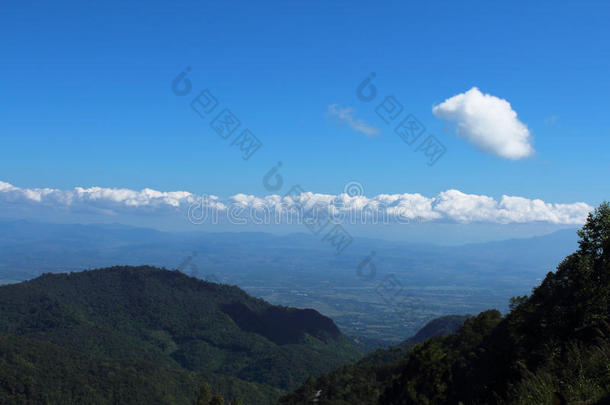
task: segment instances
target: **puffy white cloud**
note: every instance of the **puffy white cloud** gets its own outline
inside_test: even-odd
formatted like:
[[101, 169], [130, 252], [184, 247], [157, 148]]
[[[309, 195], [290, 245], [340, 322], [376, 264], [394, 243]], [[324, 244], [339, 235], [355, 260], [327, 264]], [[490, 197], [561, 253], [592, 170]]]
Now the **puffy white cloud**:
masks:
[[540, 221], [556, 224], [583, 224], [588, 214], [593, 208], [587, 204], [582, 202], [570, 204], [551, 204], [538, 199], [529, 199], [521, 197], [503, 195], [500, 201], [484, 195], [465, 194], [457, 190], [449, 190], [439, 194], [434, 200], [433, 207], [434, 211], [442, 213], [446, 218], [465, 223], [471, 222], [516, 223], [523, 223]]
[[555, 224], [582, 224], [593, 207], [585, 203], [557, 204], [515, 196], [502, 196], [499, 201], [491, 197], [483, 195], [467, 194], [457, 190], [448, 190], [440, 193], [435, 197], [426, 197], [420, 194], [381, 194], [373, 197], [353, 196], [344, 193], [335, 195], [299, 191], [286, 196], [274, 195], [259, 197], [253, 195], [237, 194], [223, 201], [218, 196], [208, 195], [202, 197], [185, 191], [165, 192], [150, 189], [138, 190], [94, 187], [63, 190], [44, 188], [24, 189], [0, 181], [0, 206], [15, 205], [34, 208], [42, 206], [70, 211], [85, 211], [105, 215], [130, 214], [171, 213], [183, 215], [197, 206], [203, 209], [226, 213], [232, 209], [239, 208], [239, 212], [265, 212], [280, 218], [302, 214], [314, 208], [319, 212], [326, 212], [339, 222], [356, 223], [384, 223], [391, 222], [406, 223], [411, 220], [455, 222], [464, 223], [482, 222], [503, 224], [514, 223], [544, 222]]
[[478, 88], [474, 87], [464, 93], [456, 95], [433, 107], [433, 113], [438, 118], [455, 124], [458, 135], [463, 137], [483, 151], [489, 152], [508, 159], [522, 159], [533, 154], [534, 150], [530, 142], [530, 132], [526, 125], [517, 118], [517, 114], [512, 108], [508, 101], [489, 94], [483, 94]]
[[363, 133], [369, 137], [375, 136], [381, 133], [380, 129], [377, 128], [366, 123], [361, 119], [355, 117], [355, 112], [351, 107], [342, 108], [336, 104], [328, 106], [328, 113], [333, 117], [337, 119], [338, 121], [347, 125], [356, 131]]

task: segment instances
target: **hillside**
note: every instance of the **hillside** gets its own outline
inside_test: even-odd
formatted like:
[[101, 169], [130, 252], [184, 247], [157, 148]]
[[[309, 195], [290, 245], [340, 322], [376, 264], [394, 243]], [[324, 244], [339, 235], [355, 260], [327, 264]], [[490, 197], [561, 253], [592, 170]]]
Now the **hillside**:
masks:
[[466, 315], [449, 315], [437, 318], [429, 322], [413, 336], [404, 343], [421, 343], [433, 337], [438, 337], [448, 335], [456, 332], [470, 316]]
[[610, 402], [610, 205], [604, 202], [588, 219], [579, 234], [579, 249], [560, 263], [556, 272], [548, 274], [542, 283], [529, 295], [511, 299], [511, 310], [504, 318], [497, 310], [489, 310], [467, 320], [456, 334], [433, 338], [410, 349], [406, 347], [386, 353], [386, 361], [372, 363], [363, 361], [355, 366], [347, 366], [315, 380], [311, 379], [302, 387], [281, 399], [280, 404], [306, 404], [314, 398], [325, 404], [381, 404], [385, 405], [428, 404], [605, 404]]
[[400, 345], [386, 349], [378, 349], [354, 364], [344, 366], [316, 380], [309, 379], [305, 385], [295, 392], [282, 398], [280, 404], [308, 404], [320, 392], [320, 399], [332, 404], [376, 404], [380, 395], [387, 386], [393, 375], [399, 373], [403, 360], [417, 344], [430, 338], [444, 336], [455, 332], [471, 317], [458, 315], [449, 315], [432, 320], [413, 336]]
[[[251, 297], [237, 287], [210, 283], [189, 277], [180, 272], [146, 267], [115, 267], [67, 274], [45, 274], [33, 280], [17, 284], [0, 286], [0, 340], [3, 364], [0, 382], [0, 398], [23, 398], [18, 395], [52, 397], [59, 391], [74, 403], [86, 394], [94, 398], [130, 395], [126, 392], [131, 386], [156, 397], [156, 403], [171, 397], [164, 403], [191, 403], [202, 380], [209, 382], [213, 389], [229, 398], [246, 395], [254, 403], [271, 403], [281, 391], [297, 387], [310, 375], [317, 375], [359, 358], [358, 354], [331, 320], [314, 311], [273, 306], [262, 300]], [[57, 373], [62, 369], [61, 375], [82, 376], [80, 389], [69, 388], [73, 379], [60, 379]], [[166, 381], [166, 392], [156, 387], [160, 381]], [[28, 339], [28, 346], [20, 343], [24, 337]]]
[[251, 403], [269, 404], [282, 392], [278, 389], [260, 384], [246, 382], [237, 378], [210, 373], [201, 373], [165, 366], [142, 360], [119, 360], [99, 357], [61, 347], [47, 342], [8, 335], [0, 335], [0, 403], [38, 404], [43, 403], [63, 404], [78, 403], [96, 404], [119, 403], [127, 403], [192, 404], [201, 384], [204, 380], [228, 398], [248, 398]]

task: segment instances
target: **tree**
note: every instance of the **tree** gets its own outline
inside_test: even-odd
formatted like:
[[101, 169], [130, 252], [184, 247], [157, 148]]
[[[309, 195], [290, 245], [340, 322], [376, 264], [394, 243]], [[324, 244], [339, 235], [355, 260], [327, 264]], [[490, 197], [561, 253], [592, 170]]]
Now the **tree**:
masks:
[[203, 382], [200, 389], [199, 394], [197, 398], [196, 405], [210, 405], [212, 400], [213, 401], [211, 388], [207, 382]]
[[582, 229], [577, 232], [581, 239], [579, 242], [581, 253], [590, 255], [597, 258], [601, 258], [606, 264], [610, 255], [610, 203], [604, 201], [599, 207], [589, 214], [586, 222]]
[[212, 399], [209, 404], [212, 405], [224, 405], [224, 398], [220, 395], [216, 394]]
[[509, 307], [510, 311], [512, 311], [518, 307], [520, 305], [526, 302], [528, 302], [527, 301], [529, 297], [526, 295], [522, 296], [511, 297], [509, 301]]

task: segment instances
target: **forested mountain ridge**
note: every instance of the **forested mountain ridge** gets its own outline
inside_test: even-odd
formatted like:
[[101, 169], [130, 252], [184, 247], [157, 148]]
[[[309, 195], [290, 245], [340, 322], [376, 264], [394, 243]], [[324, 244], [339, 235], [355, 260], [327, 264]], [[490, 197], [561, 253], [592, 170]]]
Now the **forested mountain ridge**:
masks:
[[[106, 361], [113, 373], [125, 375], [127, 380], [135, 384], [137, 373], [129, 372], [138, 362], [159, 380], [168, 379], [168, 391], [176, 392], [187, 383], [176, 379], [187, 374], [194, 385], [192, 391], [184, 393], [176, 403], [188, 403], [194, 400], [200, 380], [210, 382], [214, 389], [229, 398], [246, 394], [254, 400], [247, 403], [271, 403], [281, 391], [296, 387], [310, 375], [317, 375], [359, 358], [359, 354], [341, 333], [331, 320], [314, 311], [274, 306], [262, 300], [251, 297], [237, 287], [206, 282], [187, 276], [180, 272], [148, 267], [115, 267], [67, 274], [47, 274], [23, 283], [0, 286], [0, 343], [3, 365], [13, 367], [12, 372], [0, 371], [0, 398], [25, 398], [41, 387], [34, 379], [21, 375], [15, 370], [50, 366], [47, 372], [53, 373], [52, 361], [40, 366], [15, 340], [27, 338], [41, 354], [41, 361], [50, 356], [60, 359], [60, 367], [77, 369], [109, 383], [113, 379], [92, 369], [94, 364]], [[112, 386], [88, 385], [88, 391], [92, 398], [107, 398]], [[65, 387], [43, 387], [49, 391], [65, 391]], [[84, 400], [82, 396], [77, 399], [68, 397], [68, 402]], [[122, 391], [111, 395], [124, 396]]]
[[489, 310], [467, 320], [457, 333], [448, 336], [433, 338], [411, 348], [405, 346], [386, 351], [387, 362], [362, 362], [354, 366], [347, 366], [315, 380], [311, 379], [302, 387], [281, 399], [280, 404], [306, 404], [314, 398], [321, 404], [369, 404], [392, 405], [415, 404], [608, 404], [610, 400], [610, 204], [604, 203], [591, 214], [579, 233], [579, 249], [560, 263], [529, 296], [516, 297], [511, 300], [511, 310], [504, 318], [497, 310]]

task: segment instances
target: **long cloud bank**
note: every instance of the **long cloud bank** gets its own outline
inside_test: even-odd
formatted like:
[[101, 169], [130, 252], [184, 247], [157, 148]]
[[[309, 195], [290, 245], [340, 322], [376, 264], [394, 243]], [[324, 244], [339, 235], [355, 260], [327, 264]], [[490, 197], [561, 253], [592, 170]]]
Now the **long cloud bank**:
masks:
[[[514, 223], [544, 222], [548, 223], [578, 225], [582, 224], [593, 207], [583, 202], [564, 204], [548, 203], [538, 199], [530, 199], [514, 196], [502, 196], [499, 201], [489, 196], [468, 194], [455, 190], [443, 191], [435, 197], [426, 197], [420, 194], [381, 194], [373, 197], [359, 196], [318, 194], [295, 189], [283, 196], [277, 195], [258, 197], [252, 195], [238, 194], [225, 200], [213, 195], [200, 196], [186, 191], [162, 192], [150, 189], [136, 190], [94, 187], [88, 188], [75, 187], [72, 191], [47, 188], [20, 188], [0, 180], [0, 206], [17, 206], [26, 208], [47, 207], [68, 211], [89, 212], [105, 215], [186, 213], [190, 216], [202, 217], [203, 213], [228, 213], [242, 216], [244, 212], [255, 213], [259, 219], [261, 212], [277, 217], [287, 217], [315, 209], [340, 220], [348, 220], [354, 223], [354, 218], [370, 223], [380, 223], [384, 221], [406, 223], [410, 220], [468, 223], [481, 222], [505, 224]], [[376, 218], [378, 222], [370, 221]]]

